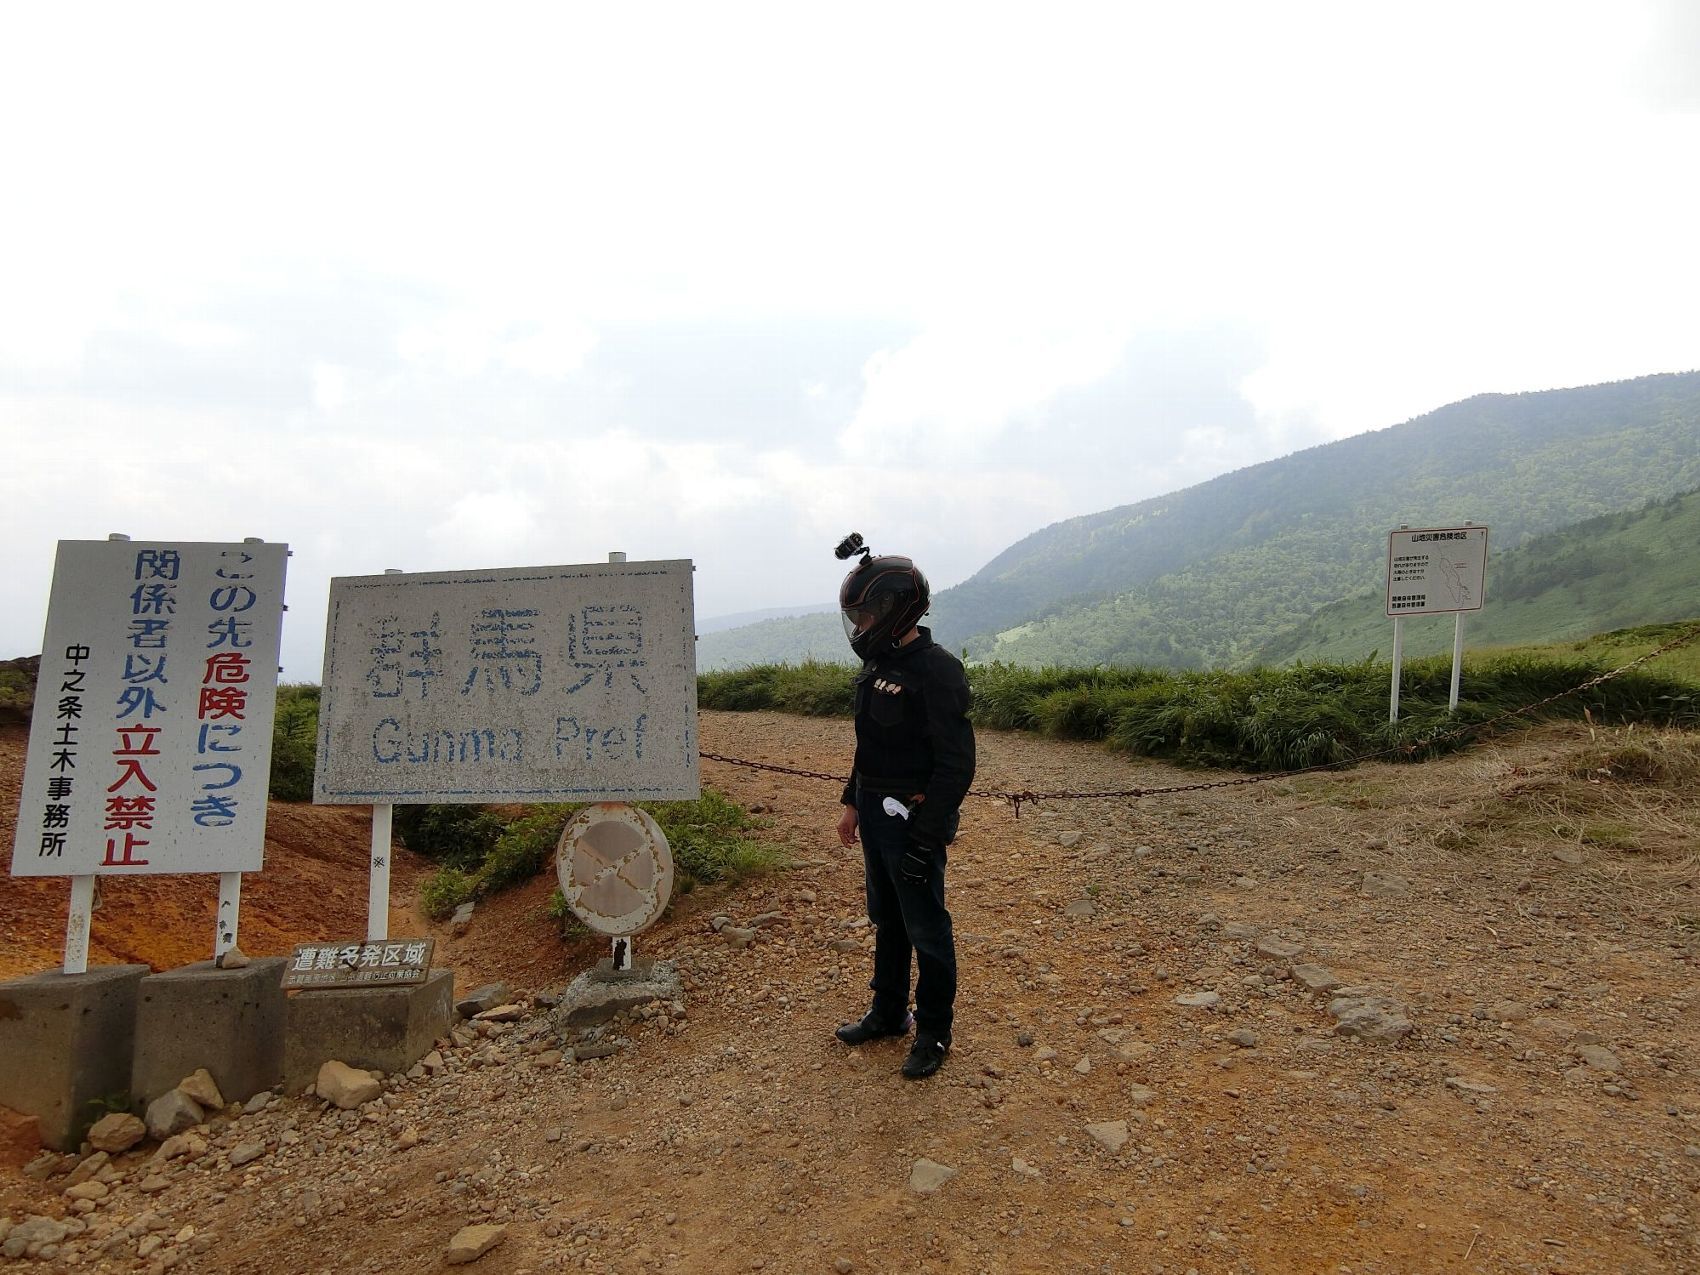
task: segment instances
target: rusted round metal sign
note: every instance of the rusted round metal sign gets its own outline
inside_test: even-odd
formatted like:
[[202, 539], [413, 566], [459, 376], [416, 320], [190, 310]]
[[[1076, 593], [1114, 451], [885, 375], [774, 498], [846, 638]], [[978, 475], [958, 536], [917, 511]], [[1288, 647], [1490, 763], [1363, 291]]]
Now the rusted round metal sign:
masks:
[[672, 856], [664, 833], [647, 813], [623, 803], [597, 803], [578, 812], [564, 828], [557, 847], [557, 873], [567, 905], [591, 929], [611, 937], [638, 934], [660, 917], [670, 897], [674, 874]]

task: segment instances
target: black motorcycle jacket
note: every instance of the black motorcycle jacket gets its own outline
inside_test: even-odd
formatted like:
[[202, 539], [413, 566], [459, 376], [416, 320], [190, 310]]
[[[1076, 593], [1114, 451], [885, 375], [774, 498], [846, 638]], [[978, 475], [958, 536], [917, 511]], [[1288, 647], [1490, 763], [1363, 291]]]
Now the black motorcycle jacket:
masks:
[[843, 791], [842, 804], [855, 804], [857, 790], [896, 797], [908, 804], [917, 794], [924, 798], [912, 811], [909, 831], [918, 841], [943, 845], [949, 838], [959, 808], [972, 782], [975, 769], [975, 741], [967, 715], [972, 697], [961, 661], [933, 642], [929, 628], [920, 627], [915, 641], [869, 660], [855, 680], [855, 728], [857, 741], [853, 771]]

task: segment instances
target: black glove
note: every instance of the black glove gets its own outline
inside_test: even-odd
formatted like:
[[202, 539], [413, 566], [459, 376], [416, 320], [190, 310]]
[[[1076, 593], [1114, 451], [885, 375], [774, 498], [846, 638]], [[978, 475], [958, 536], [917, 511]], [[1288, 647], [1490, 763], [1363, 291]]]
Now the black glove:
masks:
[[929, 838], [910, 832], [906, 846], [898, 865], [899, 876], [908, 884], [924, 886], [929, 883], [936, 854], [939, 848], [938, 844]]

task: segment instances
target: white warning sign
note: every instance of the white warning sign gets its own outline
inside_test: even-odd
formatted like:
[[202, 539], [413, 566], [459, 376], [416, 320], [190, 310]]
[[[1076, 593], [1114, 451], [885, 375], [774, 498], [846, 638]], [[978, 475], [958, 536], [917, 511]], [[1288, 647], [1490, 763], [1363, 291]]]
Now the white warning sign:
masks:
[[1483, 608], [1488, 527], [1474, 524], [1461, 527], [1395, 530], [1389, 534], [1386, 615], [1391, 616], [1469, 612]]

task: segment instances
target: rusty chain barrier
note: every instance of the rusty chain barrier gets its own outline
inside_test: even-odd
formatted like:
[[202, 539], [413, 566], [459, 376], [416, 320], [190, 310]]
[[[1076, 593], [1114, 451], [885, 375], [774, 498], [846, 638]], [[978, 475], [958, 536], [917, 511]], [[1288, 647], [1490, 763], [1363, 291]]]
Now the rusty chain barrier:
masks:
[[[1394, 756], [1409, 756], [1488, 729], [1515, 718], [1527, 716], [1550, 704], [1587, 691], [1700, 638], [1699, 625], [1636, 658], [1570, 688], [1478, 722], [1443, 731], [1420, 740], [1407, 741], [1338, 760], [1280, 771], [1179, 785], [1086, 791], [969, 789], [968, 796], [1008, 802], [1019, 819], [1023, 804], [1063, 800], [1102, 799], [1135, 799], [1253, 785], [1339, 769]], [[738, 758], [699, 750], [700, 758], [742, 768], [843, 784], [846, 776]]]

